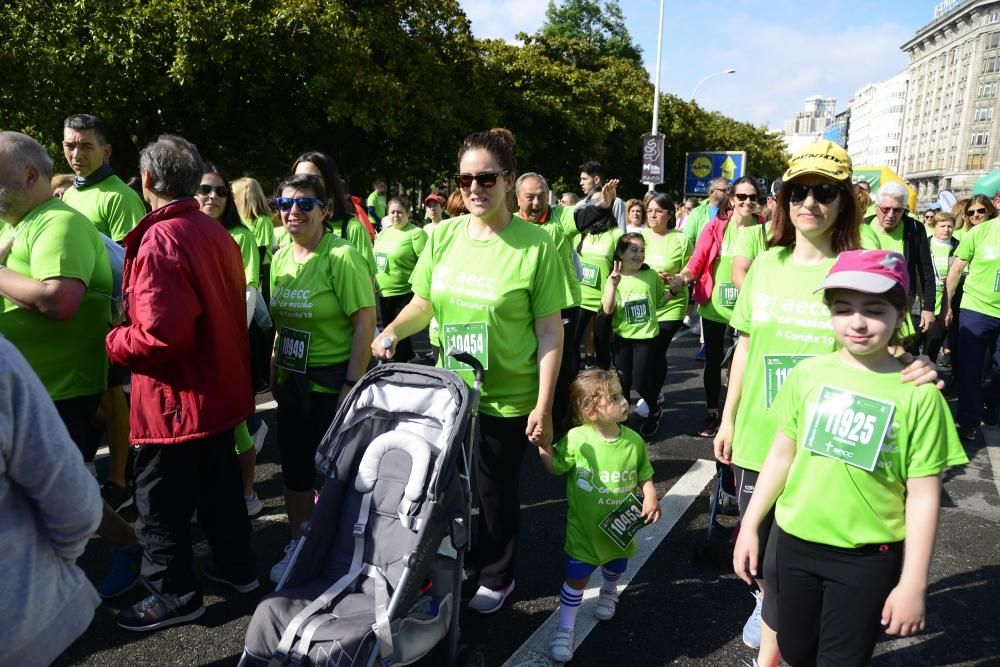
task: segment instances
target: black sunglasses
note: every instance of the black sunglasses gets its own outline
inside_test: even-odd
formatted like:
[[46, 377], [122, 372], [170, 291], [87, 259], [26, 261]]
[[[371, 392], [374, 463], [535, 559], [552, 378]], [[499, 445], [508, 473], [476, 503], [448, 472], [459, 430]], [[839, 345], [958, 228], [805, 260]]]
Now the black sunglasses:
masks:
[[496, 185], [498, 178], [508, 174], [510, 170], [504, 170], [499, 172], [483, 172], [476, 174], [456, 173], [454, 177], [457, 186], [463, 189], [470, 189], [474, 181], [484, 188], [490, 188]]
[[789, 202], [797, 204], [803, 202], [811, 192], [814, 200], [821, 204], [829, 204], [840, 195], [840, 186], [829, 183], [823, 183], [815, 185], [808, 185], [796, 183], [790, 183], [785, 186], [789, 192]]
[[752, 202], [757, 202], [757, 194], [737, 193], [733, 193], [733, 196], [740, 202], [744, 202], [748, 200]]
[[283, 212], [287, 212], [291, 210], [294, 205], [297, 205], [300, 211], [307, 213], [311, 212], [315, 206], [323, 204], [318, 198], [312, 197], [290, 198], [292, 197], [279, 197], [274, 200], [276, 208]]
[[225, 198], [229, 197], [230, 191], [226, 186], [214, 186], [207, 184], [201, 184], [198, 189], [198, 194], [207, 197], [213, 192], [220, 198]]
[[979, 208], [977, 209], [967, 209], [965, 213], [969, 216], [978, 215], [984, 215], [987, 213], [987, 209], [983, 208]]

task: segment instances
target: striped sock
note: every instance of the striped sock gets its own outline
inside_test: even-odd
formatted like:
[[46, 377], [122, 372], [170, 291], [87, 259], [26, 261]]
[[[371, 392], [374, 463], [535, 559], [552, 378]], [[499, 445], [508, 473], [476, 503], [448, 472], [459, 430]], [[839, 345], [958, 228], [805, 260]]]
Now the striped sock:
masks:
[[559, 628], [567, 630], [573, 630], [575, 626], [575, 621], [583, 596], [583, 591], [574, 589], [564, 582], [560, 594]]
[[617, 591], [617, 583], [621, 576], [621, 573], [610, 572], [607, 568], [602, 567], [603, 582], [602, 583], [601, 590], [606, 592], [613, 593]]

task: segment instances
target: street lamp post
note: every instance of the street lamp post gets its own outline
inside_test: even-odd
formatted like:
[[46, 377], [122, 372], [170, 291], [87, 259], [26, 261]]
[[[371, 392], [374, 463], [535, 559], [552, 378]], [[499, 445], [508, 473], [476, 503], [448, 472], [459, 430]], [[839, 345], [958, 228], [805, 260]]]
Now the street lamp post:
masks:
[[[663, 19], [664, 11], [664, 0], [660, 0], [658, 28], [658, 42], [655, 73], [652, 128], [650, 132], [654, 135], [658, 133], [658, 119], [659, 113], [660, 91], [661, 58], [662, 50]], [[654, 184], [650, 183], [648, 186], [649, 191], [654, 191]]]
[[691, 95], [690, 101], [694, 102], [698, 89], [710, 78], [721, 75], [728, 75], [735, 74], [736, 70], [732, 68], [722, 71], [713, 73], [706, 76], [696, 85]]

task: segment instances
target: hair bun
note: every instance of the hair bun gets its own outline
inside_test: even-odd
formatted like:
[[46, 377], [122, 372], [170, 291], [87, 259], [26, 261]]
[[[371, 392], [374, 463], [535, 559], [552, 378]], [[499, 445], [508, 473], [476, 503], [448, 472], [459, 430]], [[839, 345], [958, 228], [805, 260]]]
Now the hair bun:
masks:
[[505, 142], [512, 150], [515, 146], [516, 142], [513, 133], [506, 128], [498, 127], [490, 130], [490, 134], [499, 138]]

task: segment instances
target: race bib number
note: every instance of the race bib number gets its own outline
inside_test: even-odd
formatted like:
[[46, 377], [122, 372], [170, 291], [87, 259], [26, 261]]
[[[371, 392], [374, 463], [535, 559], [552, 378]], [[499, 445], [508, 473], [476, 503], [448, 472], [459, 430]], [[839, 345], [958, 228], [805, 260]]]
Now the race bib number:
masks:
[[867, 397], [844, 390], [822, 386], [816, 408], [809, 423], [802, 447], [806, 450], [835, 459], [870, 472], [874, 470], [886, 435], [890, 426], [895, 407], [893, 403]]
[[388, 255], [384, 253], [375, 253], [376, 269], [378, 273], [383, 274], [387, 272], [388, 262]]
[[642, 503], [634, 493], [630, 493], [621, 503], [602, 519], [599, 525], [600, 529], [618, 546], [623, 550], [627, 549], [640, 529], [645, 525], [642, 513]]
[[790, 371], [801, 361], [814, 355], [786, 355], [764, 355], [764, 365], [765, 409], [770, 408], [778, 392], [785, 381]]
[[[446, 324], [441, 327], [442, 338], [443, 342], [442, 349], [444, 353], [453, 348], [460, 352], [467, 352], [476, 358], [482, 365], [484, 369], [488, 370], [488, 331], [486, 322], [477, 323]], [[458, 371], [469, 371], [470, 367], [445, 353], [444, 359], [444, 367], [449, 370]]]
[[727, 282], [725, 283], [720, 283], [718, 287], [718, 297], [721, 306], [731, 308], [735, 306], [738, 294], [738, 290], [733, 282]]
[[650, 313], [649, 304], [647, 298], [638, 300], [628, 301], [624, 303], [623, 307], [626, 323], [630, 325], [636, 325], [648, 323], [650, 319]]
[[580, 264], [581, 272], [580, 283], [583, 285], [594, 288], [598, 287], [600, 272], [598, 265], [582, 262]]
[[276, 352], [276, 366], [285, 370], [298, 373], [305, 373], [307, 369], [308, 356], [311, 333], [284, 327], [280, 327], [278, 335], [278, 344]]
[[1000, 270], [997, 270], [995, 275], [994, 288], [994, 293], [1000, 293]]

